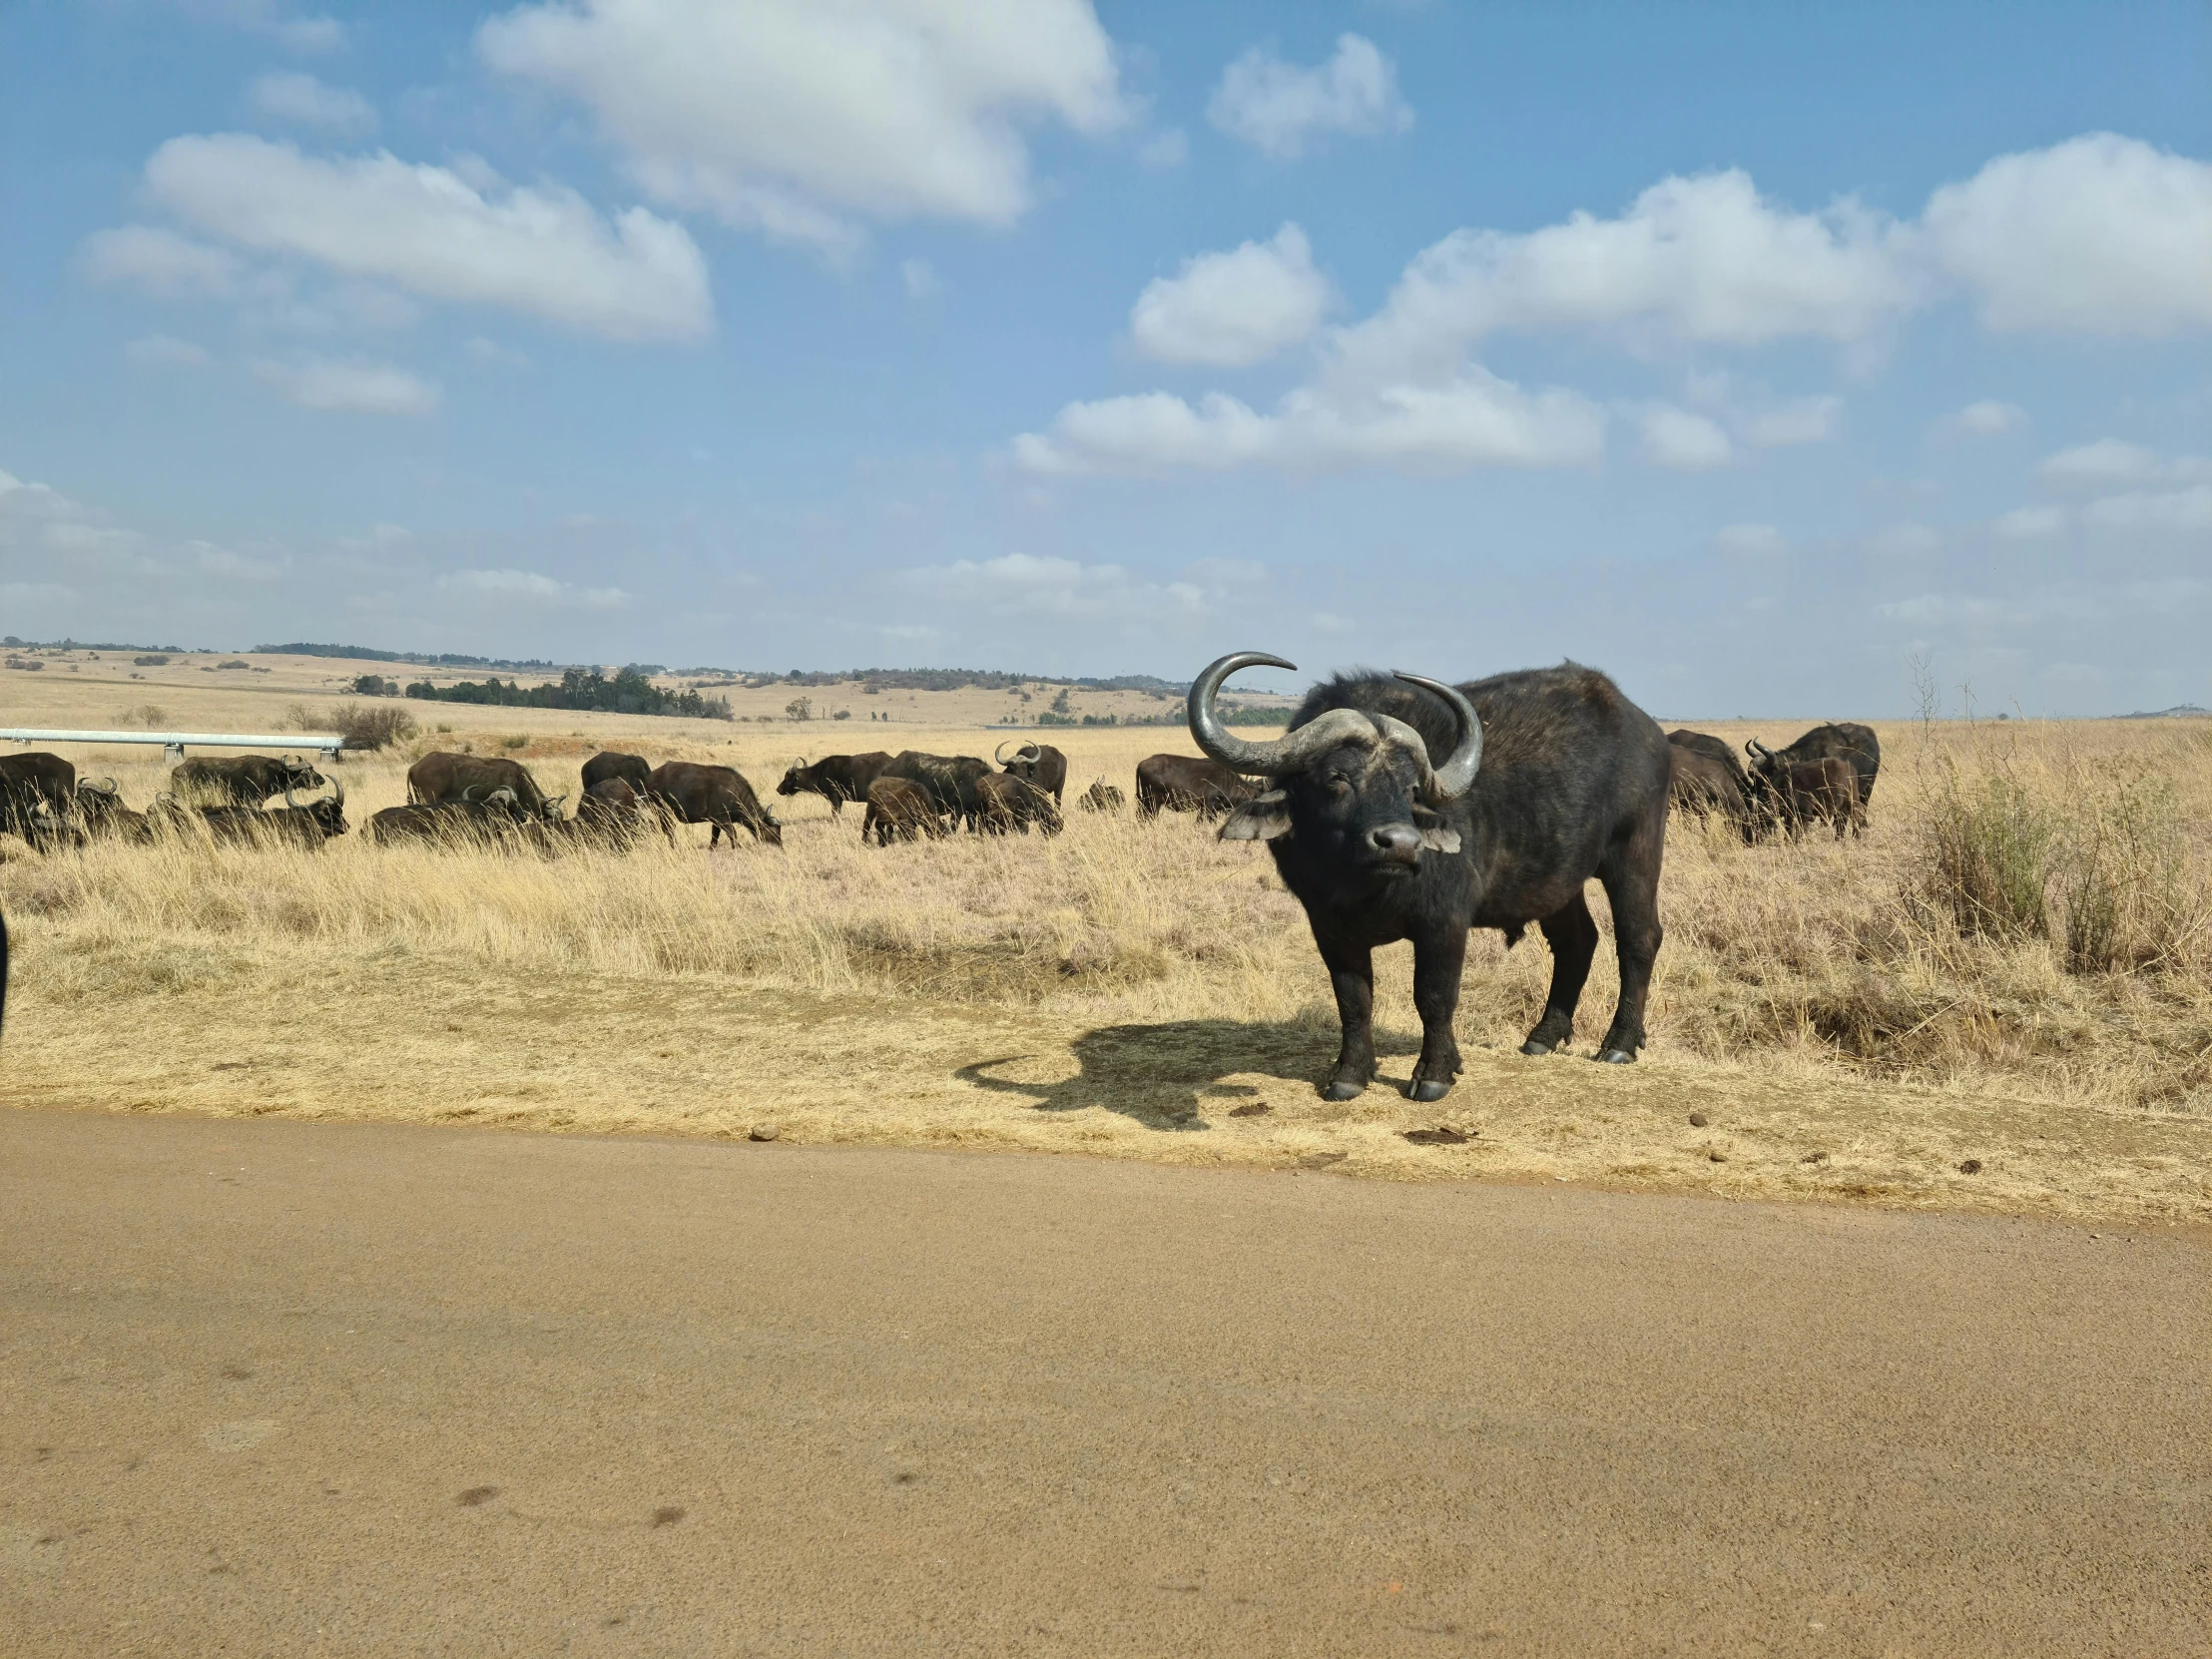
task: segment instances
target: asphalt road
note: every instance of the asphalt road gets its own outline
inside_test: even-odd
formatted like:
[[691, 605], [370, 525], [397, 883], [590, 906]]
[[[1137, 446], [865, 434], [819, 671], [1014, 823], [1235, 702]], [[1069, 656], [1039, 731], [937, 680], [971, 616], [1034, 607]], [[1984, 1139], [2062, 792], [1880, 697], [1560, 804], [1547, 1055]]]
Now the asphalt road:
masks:
[[0, 1648], [17, 1659], [49, 1654], [1433, 1654], [2205, 1655], [2212, 1647], [2212, 1255], [2202, 1238], [1492, 1186], [1427, 1187], [1017, 1156], [557, 1138], [416, 1128], [12, 1113], [0, 1123]]

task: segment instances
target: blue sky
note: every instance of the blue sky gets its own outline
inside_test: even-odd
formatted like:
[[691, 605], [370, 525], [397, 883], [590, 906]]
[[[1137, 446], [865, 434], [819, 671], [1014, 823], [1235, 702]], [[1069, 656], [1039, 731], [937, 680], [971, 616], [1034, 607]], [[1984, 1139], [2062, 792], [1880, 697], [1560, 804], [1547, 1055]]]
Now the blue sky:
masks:
[[2164, 7], [1101, 6], [1066, 0], [778, 0], [316, 10], [270, 0], [13, 6], [0, 19], [0, 632], [238, 646], [304, 637], [419, 650], [777, 668], [919, 664], [1185, 677], [1221, 650], [1260, 646], [1314, 669], [1366, 661], [1460, 677], [1569, 656], [1603, 666], [1661, 715], [1907, 713], [1917, 657], [1983, 706], [2080, 715], [2212, 700], [2212, 8]]

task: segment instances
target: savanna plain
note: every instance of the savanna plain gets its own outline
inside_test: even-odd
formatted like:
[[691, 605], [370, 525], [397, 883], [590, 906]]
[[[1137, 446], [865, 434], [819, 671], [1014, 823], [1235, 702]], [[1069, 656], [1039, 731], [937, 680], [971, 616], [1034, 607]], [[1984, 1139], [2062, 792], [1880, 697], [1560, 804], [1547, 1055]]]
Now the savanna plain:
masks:
[[[1193, 748], [1179, 727], [1081, 726], [1038, 733], [1070, 755], [1066, 832], [863, 848], [857, 811], [772, 793], [794, 758], [876, 748], [990, 754], [1013, 700], [1003, 691], [865, 693], [850, 685], [812, 689], [809, 721], [784, 719], [785, 691], [740, 691], [732, 723], [401, 702], [420, 730], [337, 768], [354, 830], [319, 851], [107, 842], [44, 854], [0, 840], [0, 897], [16, 947], [4, 1077], [12, 1103], [138, 1112], [461, 1122], [543, 1130], [1009, 1148], [1180, 1162], [1300, 1167], [1402, 1180], [1504, 1179], [2197, 1227], [2212, 1214], [2212, 720], [1880, 723], [1884, 762], [1865, 837], [1752, 843], [1678, 813], [1669, 830], [1649, 1048], [1634, 1068], [1588, 1063], [1617, 991], [1606, 939], [1566, 1054], [1520, 1056], [1551, 968], [1540, 937], [1474, 936], [1458, 1016], [1467, 1072], [1443, 1103], [1415, 1107], [1399, 1093], [1418, 1045], [1406, 946], [1378, 955], [1382, 1079], [1349, 1104], [1318, 1098], [1338, 1035], [1326, 974], [1266, 852], [1182, 818], [1078, 812], [1076, 792], [1100, 776], [1127, 792], [1141, 756]], [[422, 752], [462, 748], [520, 759], [556, 794], [600, 748], [737, 765], [786, 822], [785, 845], [708, 848], [704, 826], [620, 851], [521, 852], [368, 844], [358, 826], [404, 796], [404, 769]], [[348, 677], [390, 666], [266, 656], [223, 674], [204, 656], [133, 672], [128, 655], [77, 653], [0, 675], [0, 725], [236, 731], [329, 726]], [[62, 751], [141, 809], [165, 781], [158, 748]], [[1696, 724], [1732, 741], [1786, 742], [1811, 721]], [[1078, 692], [1074, 713], [1157, 713], [1166, 703]]]

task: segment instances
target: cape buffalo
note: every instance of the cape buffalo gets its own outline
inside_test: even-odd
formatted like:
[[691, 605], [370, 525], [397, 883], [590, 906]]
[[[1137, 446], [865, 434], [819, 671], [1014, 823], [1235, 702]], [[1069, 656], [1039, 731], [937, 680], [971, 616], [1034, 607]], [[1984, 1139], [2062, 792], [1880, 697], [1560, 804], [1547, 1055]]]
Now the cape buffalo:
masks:
[[426, 840], [449, 844], [484, 845], [511, 841], [527, 822], [514, 792], [500, 787], [479, 799], [433, 803], [415, 803], [383, 809], [371, 816], [364, 830], [369, 840], [380, 845], [407, 840]]
[[789, 769], [776, 789], [779, 796], [790, 797], [802, 793], [816, 793], [828, 801], [833, 816], [841, 814], [842, 805], [848, 801], [865, 802], [868, 787], [893, 760], [888, 752], [871, 752], [857, 755], [829, 755], [811, 765], [802, 759]]
[[44, 751], [0, 757], [0, 830], [20, 835], [36, 847], [43, 847], [55, 837], [72, 811], [77, 786], [76, 769], [68, 760]]
[[980, 758], [963, 756], [947, 757], [907, 750], [894, 757], [879, 776], [903, 778], [920, 785], [929, 794], [938, 812], [975, 829], [978, 806], [977, 785], [991, 771]]
[[877, 845], [888, 845], [891, 839], [910, 840], [919, 835], [939, 839], [950, 831], [945, 820], [926, 788], [908, 778], [882, 777], [868, 787], [861, 838], [864, 846], [872, 836]]
[[1017, 777], [1050, 795], [1055, 805], [1061, 804], [1067, 773], [1067, 758], [1057, 747], [1042, 745], [1032, 741], [1023, 743], [1010, 760], [1005, 756], [1006, 744], [1002, 742], [994, 753], [994, 759], [1006, 774]]
[[767, 844], [783, 845], [782, 825], [760, 803], [750, 783], [733, 768], [685, 762], [667, 762], [653, 772], [648, 781], [649, 798], [673, 814], [679, 822], [711, 824], [710, 850], [727, 831], [735, 843], [736, 827], [742, 825]]
[[217, 844], [287, 845], [318, 851], [327, 838], [348, 832], [348, 826], [343, 814], [344, 791], [341, 783], [331, 781], [332, 795], [301, 806], [286, 792], [286, 807], [269, 811], [240, 807], [201, 807], [194, 816]]
[[1252, 744], [1231, 735], [1212, 707], [1222, 680], [1244, 666], [1294, 667], [1270, 654], [1242, 652], [1219, 659], [1195, 680], [1188, 697], [1189, 728], [1201, 748], [1225, 766], [1271, 778], [1275, 787], [1231, 814], [1221, 837], [1267, 839], [1281, 876], [1303, 904], [1335, 990], [1344, 1032], [1339, 1058], [1323, 1093], [1332, 1100], [1356, 1098], [1374, 1077], [1372, 949], [1406, 938], [1414, 944], [1414, 1000], [1425, 1034], [1408, 1095], [1423, 1102], [1443, 1097], [1462, 1068], [1452, 1028], [1468, 929], [1498, 926], [1510, 945], [1532, 920], [1541, 926], [1555, 956], [1547, 1005], [1521, 1052], [1542, 1055], [1565, 1043], [1599, 935], [1583, 894], [1593, 874], [1606, 888], [1618, 947], [1622, 994], [1597, 1058], [1631, 1062], [1644, 1041], [1643, 1008], [1662, 933], [1657, 903], [1671, 773], [1667, 744], [1658, 727], [1601, 673], [1575, 664], [1502, 674], [1456, 687], [1410, 675], [1362, 674], [1323, 682], [1307, 695], [1283, 740]]
[[409, 803], [426, 804], [483, 799], [496, 789], [509, 789], [526, 816], [557, 820], [561, 798], [547, 798], [526, 766], [510, 759], [435, 752], [416, 761], [406, 775]]
[[1118, 813], [1126, 802], [1123, 793], [1100, 777], [1079, 797], [1078, 806], [1087, 811], [1102, 813]]
[[1151, 819], [1163, 810], [1191, 811], [1207, 822], [1260, 794], [1259, 786], [1218, 761], [1172, 754], [1156, 754], [1137, 764], [1135, 779], [1139, 818]]
[[1056, 804], [1044, 790], [1011, 773], [987, 774], [977, 781], [977, 828], [985, 833], [1003, 833], [1014, 830], [1027, 833], [1032, 823], [1047, 835], [1058, 834], [1064, 826]]
[[1858, 787], [1858, 775], [1846, 760], [1830, 755], [1813, 761], [1799, 762], [1777, 768], [1762, 775], [1771, 789], [1776, 812], [1793, 839], [1800, 837], [1809, 824], [1816, 822], [1832, 823], [1839, 842], [1847, 832], [1862, 833], [1867, 820]]
[[1869, 727], [1853, 722], [1816, 726], [1782, 751], [1774, 751], [1755, 739], [1746, 741], [1745, 750], [1753, 759], [1747, 775], [1754, 790], [1775, 789], [1784, 768], [1833, 757], [1845, 761], [1856, 774], [1859, 807], [1868, 806], [1880, 766], [1880, 741]]
[[1746, 771], [1731, 745], [1724, 740], [1685, 729], [1678, 729], [1666, 735], [1670, 744], [1707, 758], [1724, 768], [1736, 782], [1741, 791]]
[[615, 752], [600, 752], [584, 763], [581, 772], [581, 787], [587, 795], [598, 785], [610, 779], [621, 779], [642, 796], [652, 769], [643, 757]]
[[1703, 751], [1674, 743], [1670, 736], [1671, 796], [1674, 805], [1703, 821], [1716, 812], [1749, 835], [1753, 828], [1753, 819], [1738, 781], [1742, 773]]
[[221, 758], [197, 758], [185, 761], [170, 772], [169, 791], [189, 804], [258, 809], [274, 797], [288, 790], [323, 788], [326, 780], [314, 767], [296, 759], [255, 755]]

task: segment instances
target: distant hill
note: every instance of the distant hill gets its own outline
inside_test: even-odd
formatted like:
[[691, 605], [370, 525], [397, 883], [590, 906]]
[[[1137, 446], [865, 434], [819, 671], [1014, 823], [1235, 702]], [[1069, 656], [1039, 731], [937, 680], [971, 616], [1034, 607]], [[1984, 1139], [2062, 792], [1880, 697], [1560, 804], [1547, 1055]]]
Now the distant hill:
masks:
[[568, 666], [541, 659], [511, 660], [468, 655], [404, 653], [350, 645], [293, 642], [282, 644], [267, 644], [254, 647], [257, 654], [399, 662], [414, 665], [552, 671]]
[[2158, 711], [2140, 712], [2113, 718], [2128, 719], [2184, 718], [2212, 715], [2212, 710], [2193, 704], [2182, 704]]

